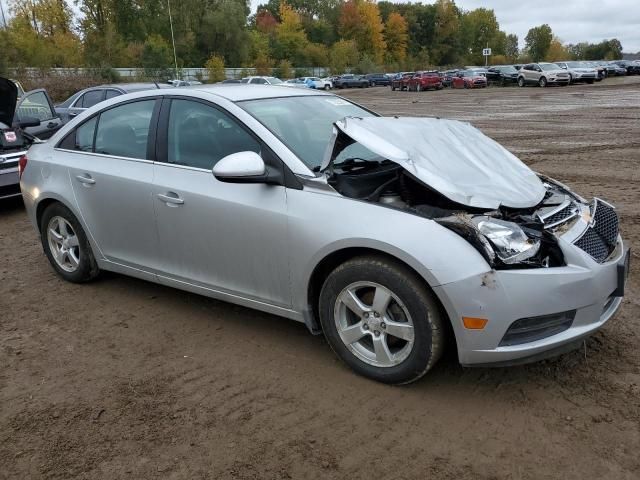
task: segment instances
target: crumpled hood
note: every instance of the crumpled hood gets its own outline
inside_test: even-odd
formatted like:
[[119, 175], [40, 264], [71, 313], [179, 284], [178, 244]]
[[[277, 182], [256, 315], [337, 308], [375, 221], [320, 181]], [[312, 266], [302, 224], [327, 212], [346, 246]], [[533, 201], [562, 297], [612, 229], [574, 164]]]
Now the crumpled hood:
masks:
[[18, 93], [16, 85], [11, 81], [0, 76], [0, 123], [4, 124], [8, 129], [13, 123], [13, 119], [15, 111]]
[[546, 191], [541, 181], [533, 171], [498, 143], [488, 137], [467, 122], [430, 118], [392, 117], [373, 117], [359, 118], [347, 117], [335, 123], [332, 139], [326, 151], [321, 170], [326, 169], [333, 159], [335, 142], [339, 130], [377, 155], [400, 165], [412, 175], [452, 201], [471, 207], [495, 209], [501, 206], [516, 208], [533, 207], [542, 201]]

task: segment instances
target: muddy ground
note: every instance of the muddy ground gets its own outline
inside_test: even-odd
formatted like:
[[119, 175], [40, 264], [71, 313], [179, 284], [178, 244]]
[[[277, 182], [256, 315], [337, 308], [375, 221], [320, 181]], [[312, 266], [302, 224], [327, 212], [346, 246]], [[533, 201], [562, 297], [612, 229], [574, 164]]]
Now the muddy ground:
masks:
[[[409, 387], [388, 387], [356, 376], [336, 360], [323, 338], [310, 336], [302, 324], [110, 273], [92, 284], [80, 286], [61, 282], [48, 265], [19, 200], [0, 204], [0, 478], [173, 479], [183, 478], [294, 479], [396, 478], [401, 479], [637, 479], [640, 471], [640, 305], [638, 267], [632, 273], [627, 297], [620, 313], [578, 351], [530, 366], [504, 369], [464, 369], [452, 354], [445, 358], [421, 381]], [[384, 114], [431, 115], [468, 120], [512, 150], [536, 170], [564, 180], [586, 196], [599, 195], [619, 205], [624, 235], [640, 253], [640, 77], [608, 80], [599, 85], [562, 88], [492, 88], [480, 91], [392, 92], [387, 88], [347, 91], [346, 95]]]

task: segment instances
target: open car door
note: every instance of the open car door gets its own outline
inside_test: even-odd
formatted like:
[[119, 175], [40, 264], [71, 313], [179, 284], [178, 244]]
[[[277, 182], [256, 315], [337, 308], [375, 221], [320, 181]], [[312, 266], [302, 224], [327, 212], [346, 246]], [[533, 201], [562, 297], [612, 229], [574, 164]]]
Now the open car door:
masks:
[[17, 104], [13, 123], [15, 125], [28, 119], [36, 119], [40, 121], [40, 125], [23, 128], [25, 132], [42, 140], [50, 138], [63, 124], [60, 118], [55, 111], [53, 104], [45, 89], [37, 89], [25, 93]]

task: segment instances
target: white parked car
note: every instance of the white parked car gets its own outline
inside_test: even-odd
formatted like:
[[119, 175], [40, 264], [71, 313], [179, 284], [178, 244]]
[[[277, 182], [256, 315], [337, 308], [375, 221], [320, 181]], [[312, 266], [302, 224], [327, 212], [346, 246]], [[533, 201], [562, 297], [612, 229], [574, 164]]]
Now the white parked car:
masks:
[[272, 85], [280, 85], [284, 83], [282, 80], [276, 77], [268, 76], [252, 76], [246, 77], [241, 79], [241, 83], [251, 84]]
[[585, 82], [591, 84], [595, 82], [598, 78], [598, 73], [597, 69], [589, 65], [585, 62], [577, 61], [570, 61], [566, 62], [553, 62], [568, 72], [570, 79], [570, 83]]

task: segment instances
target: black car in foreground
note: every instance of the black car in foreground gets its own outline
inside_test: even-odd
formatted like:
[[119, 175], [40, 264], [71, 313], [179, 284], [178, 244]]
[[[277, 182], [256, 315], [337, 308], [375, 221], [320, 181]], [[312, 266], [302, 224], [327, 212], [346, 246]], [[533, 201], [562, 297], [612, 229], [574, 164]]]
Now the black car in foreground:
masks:
[[391, 83], [391, 78], [385, 74], [381, 73], [372, 73], [365, 76], [369, 81], [370, 86], [389, 86]]
[[514, 66], [510, 65], [500, 65], [496, 66], [488, 67], [486, 75], [488, 84], [501, 85], [499, 86], [513, 85], [517, 84], [518, 74], [518, 70]]
[[46, 91], [42, 89], [38, 89], [22, 93], [18, 102], [19, 89], [13, 81], [0, 77], [0, 199], [20, 195], [19, 180], [19, 162], [29, 146], [35, 141], [48, 139], [62, 126], [62, 122], [56, 114], [51, 101]]

